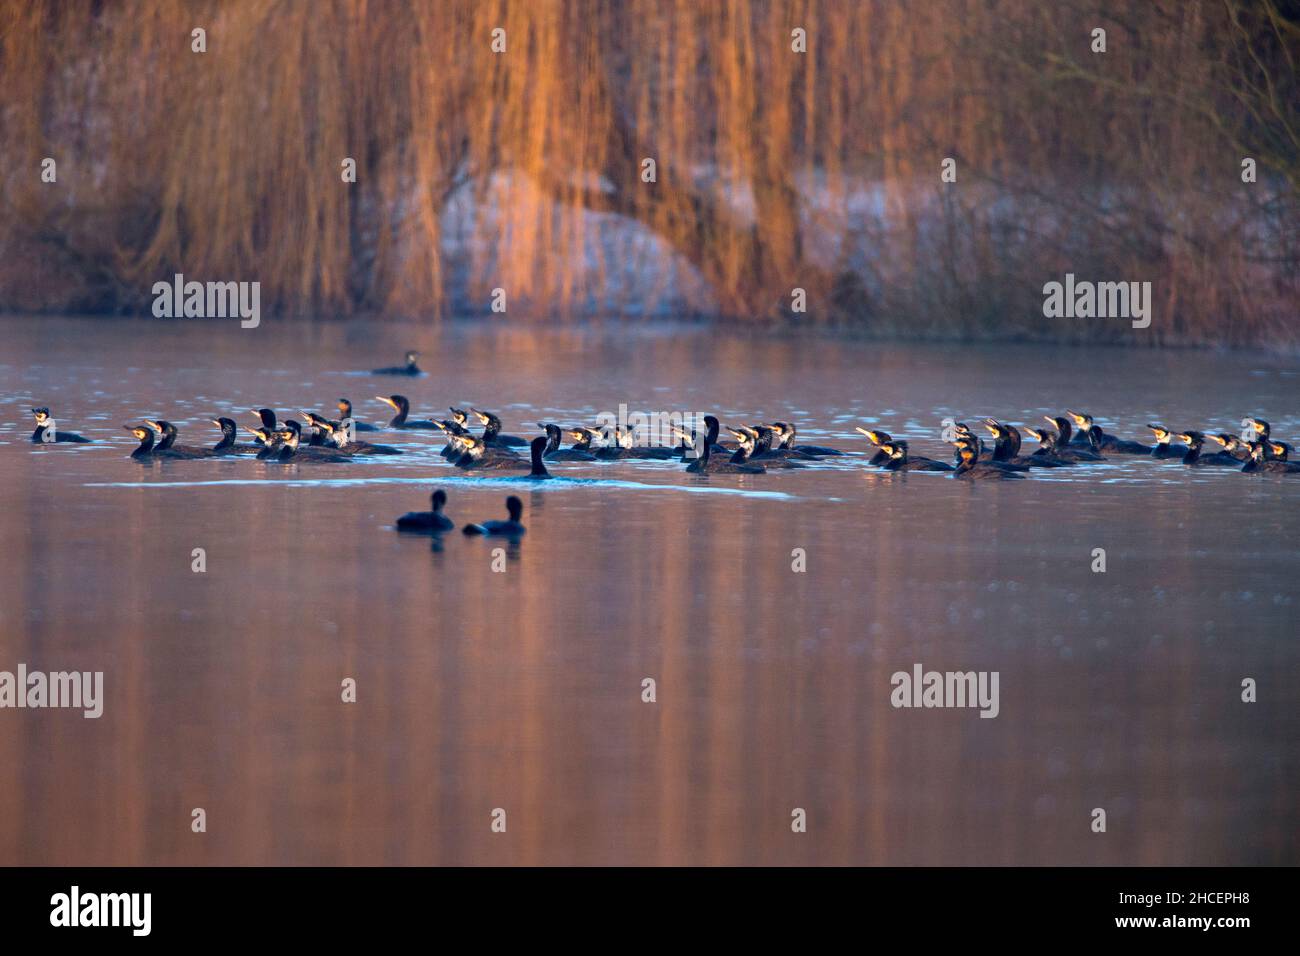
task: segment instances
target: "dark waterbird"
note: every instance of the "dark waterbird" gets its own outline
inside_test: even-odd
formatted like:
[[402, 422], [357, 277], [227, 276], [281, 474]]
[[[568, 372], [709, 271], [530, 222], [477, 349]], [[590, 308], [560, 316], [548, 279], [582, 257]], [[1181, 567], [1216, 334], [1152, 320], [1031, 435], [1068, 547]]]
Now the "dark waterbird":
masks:
[[93, 441], [76, 433], [59, 431], [50, 416], [50, 411], [48, 407], [40, 407], [31, 409], [37, 425], [31, 437], [32, 443], [43, 444], [65, 443], [78, 444], [90, 443]]
[[405, 356], [405, 365], [373, 369], [371, 374], [384, 375], [418, 376], [423, 374], [418, 365], [419, 353], [414, 351], [406, 351]]
[[526, 529], [521, 520], [523, 506], [521, 500], [517, 497], [512, 495], [506, 498], [506, 507], [509, 516], [507, 520], [490, 520], [475, 524], [466, 525], [462, 532], [467, 535], [510, 536], [516, 536], [524, 534]]
[[423, 512], [409, 512], [396, 519], [395, 526], [399, 531], [428, 533], [448, 531], [454, 529], [454, 523], [441, 512], [448, 498], [444, 490], [438, 489], [431, 494], [432, 511]]
[[439, 426], [431, 420], [409, 420], [410, 408], [409, 400], [403, 395], [395, 394], [390, 396], [376, 396], [376, 400], [390, 406], [396, 413], [388, 423], [388, 427], [401, 429], [436, 430]]

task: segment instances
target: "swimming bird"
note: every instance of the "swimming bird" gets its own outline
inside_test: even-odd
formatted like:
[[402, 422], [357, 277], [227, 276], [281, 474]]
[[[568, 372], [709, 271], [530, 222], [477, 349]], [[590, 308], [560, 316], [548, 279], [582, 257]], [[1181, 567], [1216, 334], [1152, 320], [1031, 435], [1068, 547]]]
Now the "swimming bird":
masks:
[[1173, 432], [1161, 425], [1148, 423], [1146, 427], [1152, 431], [1156, 439], [1156, 443], [1150, 451], [1151, 456], [1158, 459], [1181, 458], [1187, 453], [1185, 448], [1171, 444], [1171, 440], [1175, 437]]
[[1273, 459], [1285, 462], [1289, 462], [1289, 455], [1292, 450], [1292, 446], [1288, 443], [1284, 442], [1274, 442], [1270, 441], [1270, 449]]
[[276, 434], [279, 440], [278, 450], [266, 459], [282, 463], [339, 463], [351, 461], [351, 457], [336, 451], [318, 447], [304, 446], [300, 443], [301, 427], [297, 421], [291, 419], [286, 421]]
[[1183, 464], [1189, 466], [1223, 465], [1238, 466], [1242, 463], [1226, 452], [1219, 452], [1205, 455], [1202, 451], [1205, 439], [1205, 435], [1198, 431], [1189, 431], [1178, 435], [1179, 440], [1185, 444], [1188, 449], [1183, 458]]
[[619, 460], [636, 459], [665, 460], [677, 457], [679, 453], [675, 447], [644, 445], [640, 446], [634, 445], [635, 433], [632, 428], [618, 424], [593, 431], [593, 435], [604, 433], [605, 444], [594, 452], [598, 460]]
[[259, 446], [248, 443], [237, 443], [237, 425], [235, 421], [227, 417], [209, 420], [222, 430], [222, 438], [212, 448], [213, 453], [219, 455], [258, 450]]
[[439, 453], [443, 457], [454, 462], [467, 451], [467, 438], [472, 437], [468, 429], [452, 420], [439, 420], [434, 423], [446, 435], [447, 441]]
[[431, 494], [432, 510], [427, 512], [409, 512], [396, 519], [395, 526], [399, 531], [418, 532], [441, 532], [455, 529], [454, 523], [442, 513], [447, 497], [445, 491], [438, 489]]
[[1251, 445], [1251, 457], [1243, 466], [1241, 471], [1246, 474], [1283, 476], [1284, 475], [1300, 474], [1300, 462], [1291, 462], [1270, 457], [1266, 457], [1265, 446], [1266, 442], [1261, 441]]
[[521, 437], [513, 435], [501, 435], [502, 420], [493, 413], [479, 410], [471, 407], [470, 411], [479, 419], [480, 424], [484, 426], [484, 431], [480, 437], [488, 447], [504, 448], [528, 446], [529, 442]]
[[393, 375], [418, 376], [424, 374], [418, 366], [419, 352], [408, 350], [405, 354], [405, 365], [373, 369], [371, 374], [382, 375]]
[[1076, 447], [1069, 447], [1073, 429], [1068, 417], [1044, 415], [1044, 419], [1055, 426], [1056, 434], [1052, 443], [1053, 456], [1061, 460], [1079, 462], [1101, 462], [1106, 460], [1101, 454], [1088, 448]]
[[989, 480], [1022, 479], [1025, 475], [1006, 467], [1004, 463], [988, 461], [979, 462], [977, 447], [970, 439], [962, 438], [956, 442], [958, 462], [952, 473], [952, 478], [964, 480]]
[[167, 420], [145, 420], [145, 424], [156, 431], [161, 437], [156, 442], [153, 449], [155, 456], [185, 460], [191, 460], [212, 457], [214, 453], [214, 449], [185, 446], [179, 446], [175, 444], [178, 433], [177, 427]]
[[1119, 454], [1132, 454], [1139, 455], [1150, 454], [1151, 448], [1140, 442], [1124, 440], [1108, 434], [1095, 424], [1093, 417], [1085, 413], [1076, 413], [1067, 409], [1066, 414], [1075, 424], [1078, 431], [1073, 443], [1089, 446], [1095, 451]]
[[388, 427], [402, 429], [415, 429], [424, 430], [435, 429], [439, 427], [435, 422], [428, 420], [409, 420], [410, 408], [409, 400], [405, 396], [395, 394], [387, 397], [376, 395], [376, 400], [385, 403], [394, 409], [396, 413], [388, 423]]
[[715, 445], [720, 429], [720, 424], [716, 416], [706, 415], [704, 419], [707, 429], [706, 434], [697, 451], [698, 456], [687, 464], [686, 471], [695, 474], [705, 473], [709, 474], [720, 473], [761, 474], [767, 471], [763, 465], [751, 462], [736, 463], [715, 455], [712, 450]]
[[[754, 427], [741, 425], [734, 429], [727, 429], [737, 438], [738, 448], [729, 460], [734, 464], [756, 463], [768, 470], [777, 469], [801, 469], [807, 467], [798, 461], [780, 457], [768, 457], [760, 462], [755, 461], [765, 449], [761, 432]], [[773, 433], [769, 428], [768, 433], [769, 440]]]
[[138, 460], [154, 460], [155, 456], [153, 450], [156, 434], [152, 428], [143, 425], [131, 426], [126, 424], [125, 429], [131, 432], [140, 443], [138, 447], [130, 453], [129, 457]]
[[988, 418], [983, 422], [986, 429], [994, 440], [994, 448], [990, 458], [992, 462], [1002, 463], [1015, 470], [1027, 470], [1031, 467], [1067, 467], [1072, 463], [1046, 456], [1020, 455], [1022, 441], [1019, 431], [1013, 426]]
[[890, 458], [890, 454], [884, 450], [884, 446], [893, 442], [892, 436], [882, 430], [872, 430], [856, 427], [855, 430], [864, 435], [877, 450], [867, 462], [873, 465], [882, 465]]
[[843, 451], [832, 447], [806, 444], [796, 444], [797, 428], [792, 422], [776, 421], [771, 424], [780, 437], [780, 447], [790, 450], [800, 451], [817, 457], [845, 455]]
[[455, 464], [463, 469], [476, 469], [498, 471], [529, 472], [525, 477], [538, 480], [544, 480], [553, 477], [546, 468], [543, 458], [548, 439], [542, 435], [532, 440], [530, 447], [530, 458], [526, 460], [509, 450], [487, 447], [480, 436], [471, 436], [466, 439], [467, 451]]
[[32, 409], [36, 424], [36, 428], [31, 437], [31, 442], [39, 444], [66, 443], [80, 444], [93, 442], [77, 433], [58, 431], [50, 415], [49, 407], [38, 407]]
[[272, 409], [266, 408], [254, 409], [251, 412], [258, 417], [262, 427], [272, 433], [276, 432], [279, 426], [276, 414]]
[[[1041, 447], [1031, 454], [1029, 458], [1039, 458], [1052, 462], [1072, 464], [1082, 461], [1096, 461], [1095, 453], [1079, 448], [1062, 449], [1059, 444], [1059, 432], [1025, 426], [1024, 431], [1036, 441], [1040, 443]], [[1080, 454], [1094, 456], [1087, 458], [1079, 458]]]
[[909, 456], [908, 442], [904, 440], [892, 440], [881, 447], [888, 457], [881, 467], [885, 471], [954, 471], [955, 467], [945, 462], [919, 456], [915, 457]]
[[770, 425], [759, 423], [750, 428], [756, 435], [753, 457], [765, 462], [775, 459], [786, 459], [796, 461], [817, 461], [821, 460], [818, 456], [793, 447], [785, 448], [783, 442], [784, 430], [775, 423]]
[[283, 443], [278, 436], [278, 429], [270, 429], [265, 427], [251, 428], [246, 427], [246, 431], [253, 435], [257, 450], [256, 457], [260, 460], [266, 460], [278, 454]]
[[1252, 447], [1246, 442], [1241, 440], [1238, 436], [1226, 433], [1219, 433], [1205, 436], [1210, 440], [1221, 446], [1227, 454], [1231, 456], [1239, 465], [1249, 460]]
[[583, 450], [575, 447], [567, 449], [561, 448], [562, 431], [559, 426], [553, 423], [537, 423], [547, 434], [547, 443], [544, 455], [546, 459], [557, 461], [569, 461], [592, 462], [597, 460], [596, 456], [589, 451]]
[[340, 398], [337, 403], [337, 408], [342, 420], [345, 422], [350, 418], [353, 423], [353, 430], [360, 432], [366, 432], [379, 431], [380, 429], [374, 425], [362, 422], [356, 419], [353, 413], [353, 407], [351, 401], [346, 398]]
[[403, 455], [402, 450], [390, 445], [373, 443], [356, 439], [349, 439], [347, 431], [340, 422], [321, 420], [317, 426], [324, 434], [323, 446], [334, 449], [348, 455]]
[[527, 530], [521, 522], [522, 510], [522, 502], [518, 497], [511, 495], [506, 498], [506, 507], [509, 516], [508, 520], [490, 520], [475, 524], [466, 525], [462, 532], [467, 535], [510, 536], [522, 535]]

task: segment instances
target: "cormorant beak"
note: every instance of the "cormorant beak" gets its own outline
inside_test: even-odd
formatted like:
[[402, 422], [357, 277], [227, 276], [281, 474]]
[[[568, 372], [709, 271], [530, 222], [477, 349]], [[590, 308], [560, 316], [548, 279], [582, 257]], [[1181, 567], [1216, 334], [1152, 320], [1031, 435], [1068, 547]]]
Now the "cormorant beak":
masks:
[[1264, 430], [1263, 424], [1258, 420], [1250, 419], [1249, 424], [1256, 433], [1262, 434]]
[[219, 426], [217, 427], [222, 427], [222, 423], [218, 420], [210, 420], [212, 424]]
[[859, 427], [855, 427], [855, 430], [867, 437], [873, 444], [879, 444], [879, 443], [876, 437], [876, 432]]
[[1228, 442], [1223, 438], [1218, 435], [1209, 435], [1209, 439], [1220, 445], [1226, 447]]
[[1077, 413], [1067, 410], [1066, 412], [1067, 416], [1073, 420], [1075, 424], [1082, 428], [1085, 424], [1085, 417]]
[[161, 432], [162, 430], [156, 421], [152, 420], [144, 420], [146, 425], [156, 431]]
[[1270, 447], [1274, 454], [1279, 455], [1283, 454], [1283, 449], [1281, 445], [1277, 444], [1270, 443]]
[[485, 413], [473, 408], [470, 409], [479, 420], [481, 424], [487, 424], [490, 419]]
[[397, 404], [390, 398], [382, 396], [376, 396], [376, 400], [388, 405], [396, 411], [398, 408]]

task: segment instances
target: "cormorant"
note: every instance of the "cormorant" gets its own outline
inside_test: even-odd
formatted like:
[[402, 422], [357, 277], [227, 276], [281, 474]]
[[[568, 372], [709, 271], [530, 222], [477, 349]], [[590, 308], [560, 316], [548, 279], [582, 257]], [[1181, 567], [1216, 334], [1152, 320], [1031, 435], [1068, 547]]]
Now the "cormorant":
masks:
[[32, 442], [38, 444], [67, 443], [81, 444], [86, 443], [92, 443], [92, 441], [76, 433], [59, 431], [50, 416], [49, 407], [40, 407], [31, 409], [37, 425], [31, 437]]
[[371, 374], [382, 375], [393, 375], [416, 376], [423, 374], [418, 365], [419, 352], [407, 351], [404, 355], [406, 365], [373, 369]]
[[445, 491], [438, 489], [431, 494], [432, 510], [427, 512], [409, 512], [396, 519], [395, 525], [399, 531], [420, 532], [441, 532], [454, 529], [454, 523], [442, 513], [447, 497]]
[[466, 525], [462, 531], [467, 535], [514, 536], [524, 534], [526, 529], [521, 522], [522, 510], [522, 501], [517, 497], [513, 495], [506, 498], [506, 506], [509, 516], [508, 520], [491, 520], [476, 524]]

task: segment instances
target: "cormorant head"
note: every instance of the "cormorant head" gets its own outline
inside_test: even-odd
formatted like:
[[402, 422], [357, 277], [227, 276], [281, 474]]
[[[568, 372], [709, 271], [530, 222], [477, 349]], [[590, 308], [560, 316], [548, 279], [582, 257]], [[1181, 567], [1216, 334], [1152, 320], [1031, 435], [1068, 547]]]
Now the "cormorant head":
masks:
[[1248, 418], [1246, 421], [1247, 426], [1253, 429], [1255, 433], [1265, 438], [1270, 435], [1271, 427], [1267, 421], [1256, 418]]
[[123, 426], [126, 430], [130, 431], [137, 440], [145, 443], [146, 439], [151, 446], [155, 432], [150, 428], [140, 425], [134, 426]]
[[263, 426], [264, 427], [273, 430], [277, 427], [277, 418], [275, 412], [269, 408], [253, 409], [252, 413], [258, 416]]
[[1152, 431], [1156, 439], [1159, 444], [1169, 444], [1172, 438], [1174, 437], [1172, 432], [1161, 425], [1148, 423], [1146, 427]]
[[1066, 415], [1072, 420], [1079, 431], [1086, 432], [1092, 428], [1094, 422], [1093, 418], [1085, 413], [1076, 413], [1067, 409]]
[[1269, 441], [1269, 446], [1273, 456], [1277, 460], [1284, 461], [1288, 461], [1291, 446], [1285, 442], [1275, 442]]
[[431, 496], [432, 511], [435, 513], [440, 513], [446, 502], [447, 498], [446, 492], [441, 489], [436, 489]]
[[1044, 419], [1053, 424], [1058, 433], [1058, 443], [1063, 446], [1068, 444], [1073, 431], [1073, 428], [1068, 419], [1061, 416], [1051, 416], [1045, 415]]
[[452, 414], [452, 420], [458, 425], [464, 426], [468, 420], [468, 414], [465, 410], [454, 407], [448, 407]]
[[522, 515], [522, 501], [516, 496], [512, 495], [506, 498], [506, 505], [510, 520], [518, 524]]
[[877, 430], [868, 430], [857, 426], [855, 430], [864, 435], [874, 445], [878, 447], [888, 443], [892, 440], [888, 433]]
[[1204, 434], [1197, 431], [1188, 431], [1178, 435], [1179, 441], [1191, 448], [1199, 448], [1203, 445], [1205, 438]]
[[171, 422], [164, 420], [145, 420], [145, 424], [156, 431], [159, 435], [168, 440], [168, 444], [175, 440], [177, 433], [177, 428]]
[[747, 451], [752, 450], [754, 443], [754, 436], [747, 427], [742, 425], [735, 428], [728, 427], [728, 431], [736, 438], [740, 446]]
[[1001, 439], [1006, 434], [1006, 430], [1004, 426], [996, 420], [987, 417], [983, 422], [985, 428], [995, 440]]
[[545, 430], [547, 442], [546, 451], [551, 452], [559, 449], [561, 442], [561, 431], [558, 425], [551, 423], [543, 423], [539, 422], [538, 426]]
[[532, 439], [530, 446], [531, 456], [534, 461], [540, 460], [546, 452], [548, 448], [549, 440], [548, 436], [539, 436]]
[[221, 418], [211, 420], [213, 424], [217, 425], [221, 430], [224, 436], [233, 438], [236, 432], [237, 428], [235, 421], [227, 417], [219, 417]]
[[280, 440], [289, 447], [295, 449], [298, 447], [300, 438], [301, 430], [300, 424], [293, 420], [288, 420], [284, 424], [276, 433]]
[[1033, 439], [1045, 447], [1050, 445], [1053, 440], [1045, 430], [1027, 426], [1024, 429]]
[[490, 429], [495, 428], [499, 430], [502, 424], [500, 418], [493, 413], [484, 411], [471, 407], [470, 411], [478, 418], [480, 424]]
[[1241, 442], [1236, 436], [1224, 433], [1206, 435], [1207, 439], [1212, 441], [1221, 446], [1227, 451], [1232, 452]]
[[399, 413], [409, 412], [409, 401], [405, 396], [399, 395], [392, 395], [387, 397], [381, 396], [376, 396], [377, 400], [388, 405]]
[[38, 426], [43, 426], [48, 422], [50, 415], [49, 407], [38, 407], [31, 410], [35, 418], [35, 421]]
[[704, 415], [704, 421], [707, 429], [706, 436], [706, 441], [710, 444], [715, 444], [717, 439], [720, 428], [719, 420], [714, 415]]
[[405, 360], [408, 367], [415, 366], [419, 357], [419, 353], [415, 351], [407, 351], [405, 354]]
[[266, 445], [270, 444], [275, 434], [272, 430], [265, 427], [251, 428], [246, 427], [246, 431], [255, 436], [262, 444]]
[[337, 404], [337, 410], [343, 418], [347, 418], [352, 417], [352, 404], [348, 398], [339, 398]]

